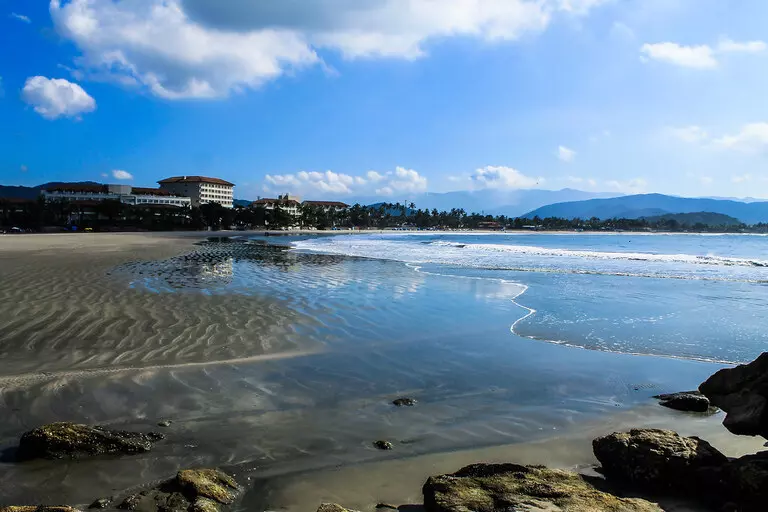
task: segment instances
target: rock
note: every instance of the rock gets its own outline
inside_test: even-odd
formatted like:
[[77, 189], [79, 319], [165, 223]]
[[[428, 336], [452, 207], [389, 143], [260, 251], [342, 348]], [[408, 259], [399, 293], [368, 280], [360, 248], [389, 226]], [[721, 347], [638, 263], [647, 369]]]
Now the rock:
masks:
[[698, 388], [710, 401], [714, 405], [727, 412], [723, 425], [734, 434], [768, 437], [768, 351], [749, 364], [721, 370], [714, 374]]
[[416, 399], [406, 397], [402, 397], [402, 398], [395, 399], [392, 403], [394, 405], [398, 407], [402, 407], [404, 406], [411, 407], [416, 405], [417, 401]]
[[356, 511], [349, 510], [337, 504], [324, 503], [317, 510], [317, 512], [354, 512]]
[[669, 394], [656, 395], [653, 398], [660, 400], [660, 405], [679, 411], [690, 412], [707, 412], [710, 408], [710, 401], [698, 391], [691, 391]]
[[494, 512], [498, 511], [533, 512], [565, 512], [569, 511], [610, 512], [661, 512], [662, 508], [646, 500], [620, 498], [597, 489], [580, 475], [572, 472], [549, 469], [539, 466], [522, 466], [514, 464], [476, 464], [464, 468], [453, 474], [430, 477], [423, 487], [424, 507], [427, 512]]
[[49, 458], [47, 459], [78, 458], [106, 454], [133, 454], [146, 452], [150, 450], [155, 442], [165, 437], [160, 433], [141, 433], [112, 430], [97, 426], [92, 426], [70, 423], [53, 423], [35, 429], [26, 433], [21, 437], [18, 453], [19, 459]]
[[768, 502], [768, 452], [761, 452], [756, 454], [746, 456], [730, 461], [723, 470], [722, 478], [725, 488], [725, 493], [729, 500], [738, 504], [740, 512], [748, 511], [753, 512], [764, 511]]
[[108, 508], [111, 504], [113, 499], [109, 498], [101, 498], [103, 499], [98, 499], [91, 503], [88, 508], [91, 509], [103, 509]]
[[44, 506], [12, 506], [0, 507], [0, 512], [80, 512], [79, 510], [72, 507], [66, 506]]
[[145, 512], [220, 512], [223, 505], [231, 505], [243, 490], [231, 476], [218, 470], [212, 469], [180, 470], [175, 478], [165, 482], [154, 488], [126, 497], [117, 508], [129, 510], [138, 510]]
[[170, 427], [172, 423], [172, 421], [170, 420], [164, 420], [159, 422], [156, 424], [160, 427]]
[[634, 429], [627, 433], [616, 433], [595, 439], [593, 443], [593, 452], [602, 465], [603, 472], [608, 479], [614, 479], [632, 484], [633, 488], [656, 491], [672, 491], [691, 494], [700, 491], [709, 492], [708, 483], [717, 478], [715, 474], [728, 460], [725, 456], [707, 442], [696, 437], [682, 437], [674, 431], [654, 429]]
[[374, 447], [380, 450], [392, 450], [394, 447], [392, 443], [388, 441], [382, 440], [378, 440], [373, 443]]
[[399, 507], [392, 505], [384, 503], [378, 503], [375, 508], [378, 509], [384, 509], [397, 510], [400, 508]]

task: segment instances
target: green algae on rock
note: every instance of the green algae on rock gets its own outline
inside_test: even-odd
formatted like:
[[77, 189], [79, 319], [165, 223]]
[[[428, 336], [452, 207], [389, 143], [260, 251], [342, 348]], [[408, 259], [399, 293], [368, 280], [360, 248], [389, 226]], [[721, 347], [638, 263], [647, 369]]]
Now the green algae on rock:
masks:
[[638, 498], [621, 498], [599, 490], [578, 474], [539, 466], [524, 466], [513, 464], [475, 464], [464, 468], [453, 474], [430, 477], [423, 487], [424, 505], [427, 512], [495, 512], [501, 510], [552, 512], [563, 511], [617, 512], [662, 512], [661, 508], [656, 504]]
[[157, 487], [126, 497], [118, 508], [129, 510], [139, 510], [143, 512], [218, 512], [222, 509], [222, 505], [231, 505], [243, 490], [232, 477], [221, 471], [214, 469], [189, 469], [179, 471], [176, 477], [163, 483]]
[[79, 458], [107, 454], [135, 454], [149, 451], [154, 443], [164, 438], [164, 435], [157, 433], [140, 433], [106, 429], [102, 427], [62, 422], [44, 425], [22, 435], [19, 446], [18, 457], [23, 460], [28, 459], [45, 458], [52, 459]]

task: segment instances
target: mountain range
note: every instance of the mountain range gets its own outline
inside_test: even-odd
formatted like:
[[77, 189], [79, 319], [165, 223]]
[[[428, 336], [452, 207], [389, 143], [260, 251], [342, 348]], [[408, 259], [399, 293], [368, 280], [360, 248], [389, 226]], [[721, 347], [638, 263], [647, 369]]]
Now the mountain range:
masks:
[[[490, 215], [505, 215], [511, 217], [518, 217], [533, 209], [550, 204], [568, 201], [575, 201], [596, 198], [616, 197], [617, 193], [602, 193], [588, 192], [566, 188], [558, 191], [537, 189], [523, 190], [501, 190], [489, 189], [474, 191], [461, 191], [442, 193], [425, 193], [408, 197], [407, 202], [413, 202], [417, 209], [448, 211], [454, 208], [463, 209], [468, 213], [482, 213]], [[381, 203], [382, 197], [357, 197], [342, 200], [347, 203], [369, 205]], [[397, 198], [390, 198], [387, 202], [398, 202]], [[407, 199], [399, 199], [402, 204]]]
[[656, 194], [642, 194], [603, 199], [594, 199], [556, 203], [541, 207], [528, 212], [525, 217], [532, 218], [537, 216], [541, 218], [552, 217], [588, 219], [594, 217], [601, 219], [620, 218], [636, 219], [634, 218], [662, 216], [669, 214], [704, 212], [723, 214], [738, 219], [742, 222], [749, 224], [768, 222], [768, 202], [764, 201], [746, 203], [741, 201], [704, 198], [688, 198]]

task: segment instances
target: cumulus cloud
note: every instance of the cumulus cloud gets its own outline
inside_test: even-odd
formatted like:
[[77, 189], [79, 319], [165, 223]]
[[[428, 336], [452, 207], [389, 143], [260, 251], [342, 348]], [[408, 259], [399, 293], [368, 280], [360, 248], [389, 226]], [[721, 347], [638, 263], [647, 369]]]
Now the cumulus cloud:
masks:
[[270, 193], [291, 193], [303, 195], [314, 194], [324, 197], [342, 196], [354, 194], [374, 194], [387, 196], [399, 193], [416, 193], [426, 191], [428, 181], [415, 170], [398, 167], [393, 171], [384, 173], [369, 171], [360, 177], [331, 171], [319, 172], [302, 172], [278, 175], [270, 174], [265, 177], [264, 190]]
[[701, 126], [694, 125], [683, 127], [668, 127], [666, 130], [670, 137], [689, 143], [696, 143], [706, 141], [708, 138], [708, 134]]
[[96, 109], [96, 101], [84, 91], [78, 84], [70, 82], [64, 79], [51, 79], [41, 76], [36, 76], [28, 78], [22, 91], [22, 97], [26, 103], [34, 107], [35, 112], [47, 119], [52, 120], [63, 117], [79, 118], [81, 114], [91, 112]]
[[13, 13], [10, 14], [10, 17], [18, 20], [28, 24], [31, 23], [31, 19], [27, 16], [13, 12]]
[[736, 42], [724, 37], [718, 44], [717, 48], [720, 53], [757, 53], [765, 51], [767, 46], [765, 42], [759, 40], [746, 42]]
[[118, 180], [132, 180], [134, 176], [130, 173], [124, 170], [113, 170], [112, 173], [112, 177]]
[[502, 166], [488, 166], [477, 169], [470, 177], [476, 188], [485, 189], [491, 188], [504, 189], [528, 189], [536, 187], [545, 182], [544, 178], [538, 178], [526, 176], [514, 168]]
[[50, 0], [51, 15], [58, 32], [78, 46], [82, 54], [76, 63], [79, 69], [126, 84], [135, 83], [164, 98], [208, 98], [224, 96], [233, 91], [257, 87], [290, 71], [322, 63], [316, 51], [327, 50], [339, 53], [348, 59], [381, 57], [415, 59], [426, 55], [426, 42], [457, 36], [472, 37], [492, 42], [515, 40], [527, 33], [534, 33], [545, 29], [554, 15], [582, 16], [606, 0], [230, 0], [224, 1], [190, 0]]
[[561, 145], [558, 148], [557, 154], [559, 159], [564, 162], [569, 163], [573, 161], [576, 155], [576, 151], [573, 150]]
[[737, 133], [720, 137], [713, 140], [713, 145], [718, 148], [748, 152], [760, 152], [768, 149], [768, 123], [762, 122], [750, 123], [743, 126]]
[[656, 60], [683, 67], [702, 69], [712, 69], [717, 68], [719, 64], [716, 56], [731, 53], [757, 53], [765, 51], [767, 47], [766, 43], [759, 40], [743, 42], [737, 42], [727, 38], [722, 38], [714, 48], [707, 44], [691, 46], [682, 45], [672, 42], [666, 42], [651, 44], [644, 44], [641, 48], [641, 59], [646, 61], [650, 59]]
[[681, 45], [671, 42], [662, 42], [664, 43], [644, 44], [641, 48], [641, 52], [645, 59], [652, 59], [684, 67], [703, 69], [711, 69], [716, 68], [718, 64], [715, 58], [712, 48], [706, 45], [692, 46]]

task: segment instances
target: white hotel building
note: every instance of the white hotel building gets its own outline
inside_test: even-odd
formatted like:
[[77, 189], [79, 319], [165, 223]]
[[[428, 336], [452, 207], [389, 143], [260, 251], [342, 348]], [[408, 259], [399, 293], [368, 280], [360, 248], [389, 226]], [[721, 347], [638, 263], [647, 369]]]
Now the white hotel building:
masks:
[[108, 200], [116, 200], [133, 206], [156, 205], [162, 205], [180, 207], [188, 207], [192, 204], [190, 198], [178, 195], [159, 189], [133, 187], [129, 185], [107, 185], [68, 183], [70, 184], [57, 184], [40, 192], [47, 202], [65, 200], [73, 202], [98, 202]]
[[234, 194], [234, 184], [221, 179], [201, 176], [180, 176], [165, 179], [158, 182], [162, 190], [178, 195], [190, 198], [192, 206], [197, 207], [203, 204], [210, 203], [218, 203], [227, 208], [233, 208]]

